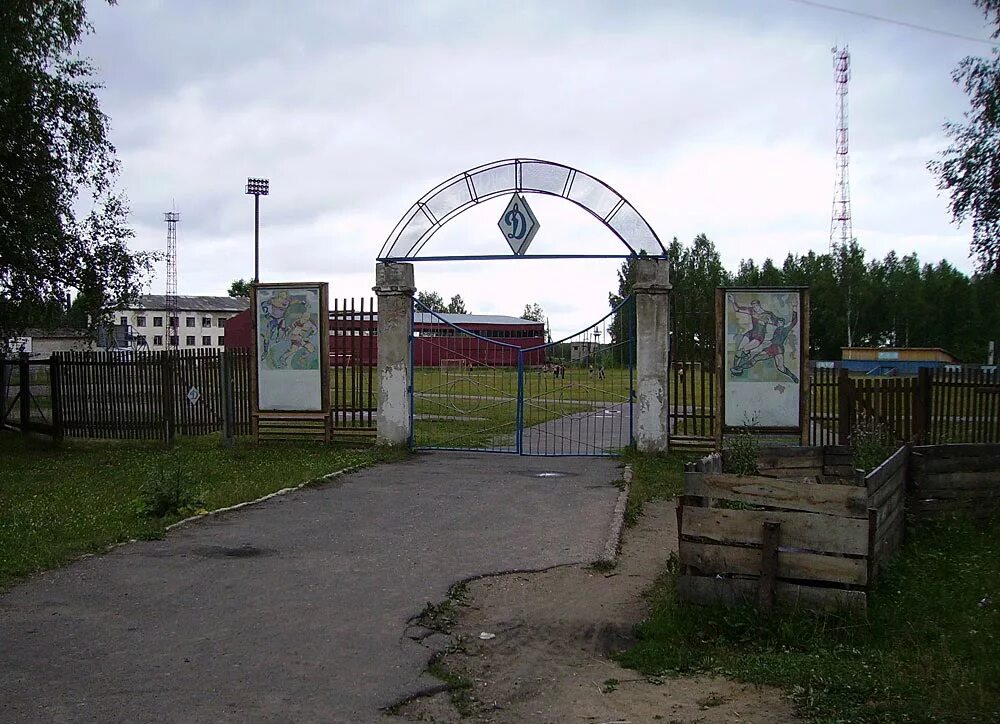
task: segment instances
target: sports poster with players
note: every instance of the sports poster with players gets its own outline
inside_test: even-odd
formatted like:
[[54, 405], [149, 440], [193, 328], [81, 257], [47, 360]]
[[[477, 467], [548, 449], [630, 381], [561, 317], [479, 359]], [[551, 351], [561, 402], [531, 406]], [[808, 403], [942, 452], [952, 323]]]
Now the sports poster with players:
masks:
[[739, 428], [752, 421], [761, 432], [798, 433], [807, 443], [806, 419], [808, 392], [808, 290], [803, 288], [717, 288], [716, 304], [717, 326], [717, 359], [720, 378], [723, 431]]
[[257, 411], [262, 412], [321, 412], [329, 409], [328, 360], [328, 285], [324, 283], [280, 284], [258, 284], [253, 289], [252, 298]]

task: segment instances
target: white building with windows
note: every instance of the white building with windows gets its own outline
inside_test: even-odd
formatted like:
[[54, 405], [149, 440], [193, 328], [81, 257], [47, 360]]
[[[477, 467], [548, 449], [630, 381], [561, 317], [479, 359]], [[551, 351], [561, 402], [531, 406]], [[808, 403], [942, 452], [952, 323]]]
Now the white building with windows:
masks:
[[159, 351], [173, 349], [222, 349], [225, 343], [225, 324], [228, 319], [249, 308], [249, 300], [224, 296], [177, 296], [176, 313], [172, 318], [167, 314], [165, 295], [143, 295], [136, 307], [116, 311], [113, 322], [119, 329], [126, 328], [132, 348]]

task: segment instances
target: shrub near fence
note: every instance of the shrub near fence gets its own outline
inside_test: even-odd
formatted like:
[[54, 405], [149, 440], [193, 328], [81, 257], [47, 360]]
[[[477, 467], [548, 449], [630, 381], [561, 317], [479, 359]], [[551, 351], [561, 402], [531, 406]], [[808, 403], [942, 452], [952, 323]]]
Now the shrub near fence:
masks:
[[842, 608], [865, 610], [868, 592], [880, 564], [896, 551], [901, 541], [907, 452], [904, 446], [868, 477], [847, 477], [834, 474], [844, 469], [842, 449], [831, 449], [828, 457], [822, 448], [762, 448], [758, 459], [763, 471], [777, 471], [782, 477], [722, 474], [719, 455], [707, 457], [685, 472], [685, 493], [678, 507], [680, 567], [679, 595], [686, 600], [704, 603], [755, 603], [764, 609], [777, 605], [800, 605], [823, 609]]

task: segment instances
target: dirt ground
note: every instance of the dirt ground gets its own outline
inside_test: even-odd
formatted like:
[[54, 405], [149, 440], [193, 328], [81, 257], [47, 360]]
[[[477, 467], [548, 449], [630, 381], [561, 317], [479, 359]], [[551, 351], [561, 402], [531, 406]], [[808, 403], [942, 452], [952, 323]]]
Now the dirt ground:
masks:
[[[796, 722], [791, 703], [779, 690], [745, 685], [718, 678], [649, 678], [615, 664], [608, 655], [629, 645], [632, 627], [647, 614], [643, 594], [660, 574], [671, 551], [676, 550], [676, 515], [673, 501], [648, 503], [638, 525], [626, 531], [617, 567], [604, 573], [585, 566], [560, 567], [537, 573], [515, 573], [484, 578], [468, 583], [464, 604], [456, 607], [455, 623], [451, 629], [454, 645], [440, 661], [444, 668], [473, 682], [456, 708], [448, 691], [420, 697], [403, 704], [396, 713], [405, 720], [441, 722], [586, 722], [624, 724], [634, 722]], [[496, 638], [480, 638], [481, 633], [493, 634]]]

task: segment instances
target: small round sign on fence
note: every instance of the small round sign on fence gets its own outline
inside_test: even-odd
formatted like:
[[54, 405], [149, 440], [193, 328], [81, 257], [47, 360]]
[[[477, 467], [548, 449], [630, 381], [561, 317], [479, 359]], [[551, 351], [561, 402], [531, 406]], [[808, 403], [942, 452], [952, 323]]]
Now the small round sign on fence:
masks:
[[200, 392], [196, 387], [192, 386], [188, 391], [186, 396], [192, 406], [197, 404], [201, 397], [202, 396]]

